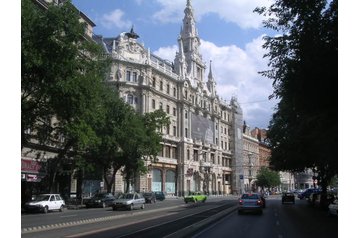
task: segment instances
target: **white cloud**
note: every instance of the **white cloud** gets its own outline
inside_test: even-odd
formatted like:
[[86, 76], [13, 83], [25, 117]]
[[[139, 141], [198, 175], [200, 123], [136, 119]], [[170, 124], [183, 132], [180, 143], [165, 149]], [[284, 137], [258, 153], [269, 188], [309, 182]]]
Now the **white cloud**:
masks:
[[125, 13], [120, 9], [116, 9], [111, 12], [103, 15], [100, 21], [103, 26], [108, 29], [116, 28], [119, 29], [129, 29], [132, 23], [130, 21], [126, 20], [123, 19]]
[[[261, 47], [263, 43], [262, 36], [250, 41], [243, 49], [235, 45], [218, 46], [209, 41], [201, 40], [201, 46], [200, 50], [202, 54], [203, 59], [207, 66], [206, 75], [208, 74], [209, 63], [212, 59], [212, 70], [214, 78], [217, 83], [217, 92], [220, 97], [229, 102], [232, 96], [237, 97], [243, 110], [244, 118], [250, 126], [267, 127], [276, 101], [268, 101], [268, 96], [272, 94], [272, 81], [258, 74], [258, 72], [267, 69], [267, 60], [262, 58], [265, 52]], [[159, 56], [159, 57], [173, 61], [178, 47], [174, 45], [175, 46], [163, 47], [153, 53]]]
[[[252, 11], [257, 7], [268, 6], [272, 3], [272, 0], [229, 0], [211, 1], [208, 4], [208, 0], [193, 0], [192, 4], [194, 11], [195, 18], [199, 21], [204, 15], [212, 13], [217, 14], [220, 18], [227, 22], [231, 22], [236, 24], [242, 28], [259, 28], [263, 19], [263, 17]], [[186, 4], [186, 1], [160, 0], [156, 0], [160, 5], [163, 8], [154, 14], [154, 19], [164, 23], [169, 22], [178, 22], [182, 20], [183, 16], [183, 10]]]

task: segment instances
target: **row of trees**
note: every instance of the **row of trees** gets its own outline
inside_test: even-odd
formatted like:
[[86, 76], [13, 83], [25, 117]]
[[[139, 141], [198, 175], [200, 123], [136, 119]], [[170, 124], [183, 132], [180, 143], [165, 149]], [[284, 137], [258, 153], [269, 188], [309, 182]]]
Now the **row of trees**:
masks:
[[102, 170], [108, 190], [110, 191], [117, 171], [123, 168], [127, 184], [133, 176], [146, 171], [142, 157], [153, 160], [161, 149], [160, 142], [162, 137], [158, 129], [170, 122], [163, 110], [143, 115], [137, 114], [133, 108], [120, 99], [116, 90], [105, 83], [111, 62], [102, 49], [85, 34], [85, 25], [79, 21], [81, 15], [68, 0], [59, 6], [49, 5], [47, 9], [42, 8], [30, 0], [25, 0], [20, 3], [22, 7], [21, 18], [22, 22], [21, 33], [21, 114], [22, 148], [29, 148], [40, 145], [42, 149], [56, 152], [57, 156], [50, 160], [46, 178], [47, 190], [51, 191], [57, 175], [68, 161], [73, 165], [72, 169], [77, 169], [80, 178], [83, 171]]
[[261, 73], [273, 81], [274, 92], [272, 96], [281, 99], [269, 124], [268, 137], [272, 153], [270, 163], [273, 168], [277, 170], [296, 172], [300, 172], [309, 167], [318, 173], [318, 182], [321, 186], [324, 196], [328, 184], [334, 176], [338, 174], [338, 59], [338, 0], [327, 1], [323, 0], [277, 0], [268, 8], [256, 8], [256, 12], [268, 17], [264, 24], [266, 28], [277, 31], [278, 35], [272, 37], [266, 35], [264, 47], [269, 52], [265, 55], [269, 60], [270, 69]]

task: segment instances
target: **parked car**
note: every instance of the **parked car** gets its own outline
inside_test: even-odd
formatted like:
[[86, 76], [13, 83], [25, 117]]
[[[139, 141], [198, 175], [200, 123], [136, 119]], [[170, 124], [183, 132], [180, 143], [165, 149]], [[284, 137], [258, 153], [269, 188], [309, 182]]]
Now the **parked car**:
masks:
[[292, 192], [284, 192], [282, 195], [282, 204], [289, 202], [295, 204], [295, 194]]
[[156, 197], [154, 192], [146, 192], [144, 193], [143, 194], [144, 199], [145, 197], [145, 202], [148, 203], [152, 203], [152, 202], [156, 203]]
[[328, 211], [329, 215], [334, 215], [338, 216], [338, 198], [336, 198], [328, 207]]
[[115, 199], [115, 198], [112, 193], [100, 193], [96, 194], [88, 200], [87, 200], [85, 205], [86, 205], [87, 208], [94, 207], [104, 207], [102, 208], [110, 207]]
[[240, 214], [244, 211], [248, 211], [250, 212], [252, 211], [262, 214], [263, 212], [262, 202], [260, 194], [254, 193], [244, 193], [239, 200], [238, 214]]
[[316, 193], [322, 190], [314, 188], [313, 188], [309, 188], [307, 189], [303, 192], [299, 194], [298, 193], [298, 198], [302, 200], [303, 199], [308, 199], [311, 194], [315, 192]]
[[160, 191], [157, 191], [155, 192], [156, 200], [162, 201], [165, 200], [165, 194], [164, 193]]
[[144, 209], [145, 205], [145, 198], [139, 193], [124, 193], [126, 194], [122, 194], [118, 199], [114, 200], [112, 206], [113, 210], [117, 210], [123, 208], [130, 210], [132, 210], [135, 208], [139, 208]]
[[186, 196], [184, 196], [184, 201], [185, 203], [192, 202], [196, 203], [197, 202], [205, 202], [207, 200], [207, 196], [203, 194], [202, 194], [199, 192], [193, 192]]
[[25, 203], [24, 209], [28, 212], [33, 211], [37, 211], [41, 212], [46, 213], [51, 210], [59, 210], [60, 212], [64, 211], [65, 206], [65, 202], [59, 194], [41, 194], [36, 196], [35, 196], [32, 201]]

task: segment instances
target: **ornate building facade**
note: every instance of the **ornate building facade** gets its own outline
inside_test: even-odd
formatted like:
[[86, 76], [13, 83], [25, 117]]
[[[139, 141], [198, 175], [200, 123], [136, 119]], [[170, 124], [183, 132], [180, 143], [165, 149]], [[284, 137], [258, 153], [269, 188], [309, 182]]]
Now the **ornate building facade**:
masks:
[[[163, 137], [162, 150], [158, 157], [158, 161], [154, 163], [149, 162], [146, 164], [150, 170], [147, 174], [134, 179], [131, 189], [139, 191], [161, 191], [171, 194], [181, 196], [191, 191], [199, 191], [210, 194], [229, 194], [242, 192], [244, 186], [240, 177], [243, 173], [243, 167], [242, 110], [236, 98], [232, 98], [229, 104], [219, 99], [216, 88], [216, 82], [210, 64], [206, 75], [207, 66], [203, 61], [200, 51], [200, 41], [190, 0], [188, 0], [185, 8], [182, 28], [177, 40], [179, 51], [176, 55], [173, 63], [162, 59], [152, 53], [137, 41], [138, 36], [132, 28], [130, 32], [120, 34], [118, 37], [110, 38], [97, 37], [95, 40], [104, 47], [113, 60], [108, 82], [118, 89], [118, 95], [135, 108], [137, 112], [142, 114], [160, 109], [166, 112], [170, 118], [171, 123], [168, 127], [162, 128]], [[123, 179], [119, 172], [116, 177], [115, 191], [125, 191]]]

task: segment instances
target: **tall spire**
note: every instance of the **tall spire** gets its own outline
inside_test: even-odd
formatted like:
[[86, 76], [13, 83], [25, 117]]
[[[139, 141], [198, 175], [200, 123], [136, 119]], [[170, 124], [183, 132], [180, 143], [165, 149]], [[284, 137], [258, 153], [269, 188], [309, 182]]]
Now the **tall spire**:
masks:
[[211, 80], [213, 79], [212, 72], [211, 63], [213, 62], [210, 60], [209, 72], [208, 79]]
[[191, 0], [187, 0], [187, 4], [186, 5], [187, 7], [191, 6]]
[[208, 76], [207, 87], [209, 91], [212, 95], [212, 96], [216, 96], [216, 83], [213, 77], [211, 63], [213, 62], [210, 60], [209, 72]]

